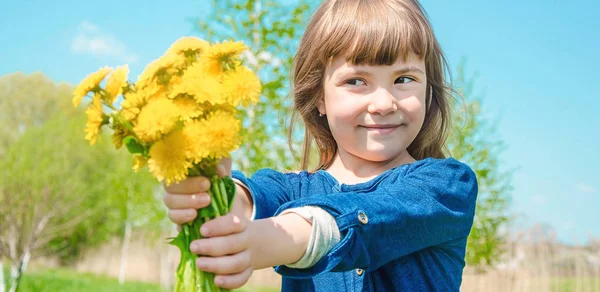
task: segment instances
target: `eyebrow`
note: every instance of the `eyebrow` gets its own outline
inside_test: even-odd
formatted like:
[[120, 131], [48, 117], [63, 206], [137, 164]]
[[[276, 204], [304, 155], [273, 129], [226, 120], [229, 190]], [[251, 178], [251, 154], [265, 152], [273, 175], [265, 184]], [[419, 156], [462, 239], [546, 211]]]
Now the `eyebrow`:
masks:
[[[419, 73], [425, 76], [425, 72], [418, 67], [414, 66], [406, 66], [398, 69], [393, 72], [394, 75], [398, 75], [408, 73]], [[341, 75], [352, 74], [362, 75], [366, 76], [370, 76], [373, 75], [369, 71], [361, 69], [347, 69], [349, 70], [345, 70], [340, 73]]]

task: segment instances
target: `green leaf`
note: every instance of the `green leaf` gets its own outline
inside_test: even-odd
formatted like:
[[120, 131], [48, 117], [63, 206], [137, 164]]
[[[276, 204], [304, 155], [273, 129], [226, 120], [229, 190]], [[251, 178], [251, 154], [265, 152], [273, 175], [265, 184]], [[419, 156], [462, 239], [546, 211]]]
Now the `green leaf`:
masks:
[[145, 148], [135, 137], [131, 136], [128, 136], [123, 139], [123, 142], [126, 146], [128, 150], [131, 154], [144, 154], [145, 152]]
[[183, 270], [185, 269], [185, 259], [186, 259], [185, 255], [188, 254], [186, 244], [186, 239], [184, 233], [182, 229], [176, 237], [167, 238], [170, 240], [172, 240], [167, 243], [176, 246], [180, 251], [181, 259], [178, 265], [177, 272], [178, 278], [181, 278], [183, 274]]
[[187, 251], [186, 240], [183, 230], [175, 237], [167, 238], [171, 241], [167, 242], [170, 244], [178, 247], [182, 253], [183, 254]]

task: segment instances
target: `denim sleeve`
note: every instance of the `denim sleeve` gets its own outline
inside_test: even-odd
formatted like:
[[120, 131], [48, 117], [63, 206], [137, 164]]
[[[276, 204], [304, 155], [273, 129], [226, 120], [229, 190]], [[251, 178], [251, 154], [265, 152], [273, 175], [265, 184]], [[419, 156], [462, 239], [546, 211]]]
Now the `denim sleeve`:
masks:
[[237, 179], [247, 186], [250, 191], [254, 202], [253, 203], [256, 211], [255, 215], [255, 219], [260, 219], [272, 217], [277, 209], [283, 204], [291, 201], [298, 196], [297, 193], [299, 181], [296, 173], [283, 173], [270, 169], [262, 169], [253, 174], [251, 178], [247, 178], [241, 171], [232, 171], [232, 178]]
[[370, 271], [375, 270], [389, 262], [417, 251], [434, 246], [441, 246], [468, 236], [473, 223], [478, 188], [475, 174], [468, 166], [453, 159], [446, 159], [408, 169], [405, 174], [380, 184], [374, 189], [368, 192], [342, 192], [324, 196], [315, 196], [301, 199], [282, 205], [276, 213], [289, 208], [311, 205], [321, 207], [334, 216], [342, 234], [342, 240], [313, 267], [306, 269], [293, 269], [283, 266], [276, 267], [276, 271], [285, 276], [296, 278], [305, 278], [328, 272], [339, 272], [360, 268]]

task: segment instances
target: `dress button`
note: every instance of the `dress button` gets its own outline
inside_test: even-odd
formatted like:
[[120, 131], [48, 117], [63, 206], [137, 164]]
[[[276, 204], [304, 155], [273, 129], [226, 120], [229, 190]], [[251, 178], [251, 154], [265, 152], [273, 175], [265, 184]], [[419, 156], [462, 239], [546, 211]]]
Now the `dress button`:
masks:
[[356, 269], [356, 273], [358, 276], [362, 276], [364, 272], [364, 270], [362, 269]]
[[359, 212], [358, 210], [358, 217], [359, 221], [363, 224], [367, 224], [368, 222], [368, 218], [366, 214], [365, 215], [364, 211], [360, 210]]

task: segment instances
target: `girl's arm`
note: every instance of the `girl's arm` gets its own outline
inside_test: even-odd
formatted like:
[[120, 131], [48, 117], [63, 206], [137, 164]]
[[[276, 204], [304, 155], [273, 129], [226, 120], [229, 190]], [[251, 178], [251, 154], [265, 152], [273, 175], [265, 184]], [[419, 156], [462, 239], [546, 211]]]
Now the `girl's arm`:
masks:
[[250, 245], [252, 248], [252, 259], [251, 266], [255, 269], [260, 269], [293, 263], [298, 261], [303, 255], [307, 248], [311, 233], [312, 228], [310, 223], [300, 216], [293, 213], [289, 213], [281, 216], [257, 220], [251, 223], [248, 227], [250, 238]]
[[204, 224], [210, 229], [201, 231], [206, 238], [194, 242], [191, 247], [193, 252], [207, 256], [199, 259], [199, 268], [218, 274], [214, 281], [224, 281], [216, 285], [231, 288], [239, 287], [245, 283], [253, 270], [273, 266], [281, 275], [297, 277], [310, 277], [330, 271], [345, 271], [357, 268], [375, 270], [389, 262], [414, 252], [434, 246], [441, 248], [448, 247], [454, 250], [453, 263], [462, 269], [466, 240], [473, 222], [477, 192], [476, 176], [469, 167], [452, 159], [414, 164], [393, 183], [379, 186], [376, 190], [366, 193], [345, 192], [323, 196], [316, 196], [300, 199], [281, 205], [276, 215], [288, 209], [305, 206], [318, 206], [333, 215], [343, 237], [341, 241], [313, 266], [306, 269], [294, 269], [284, 266], [298, 261], [306, 250], [313, 226], [299, 215], [293, 213], [254, 221], [235, 219], [234, 215], [221, 217]]
[[253, 214], [252, 219], [260, 219], [272, 217], [278, 208], [285, 203], [289, 202], [299, 197], [301, 185], [301, 179], [297, 173], [283, 173], [275, 171], [271, 169], [261, 169], [248, 178], [241, 171], [232, 171], [232, 177], [236, 182], [238, 194], [246, 194], [245, 198], [241, 195], [242, 199], [239, 203], [245, 208], [250, 210]]
[[[457, 242], [464, 242], [472, 227], [477, 193], [477, 184], [475, 174], [468, 166], [453, 159], [447, 159], [424, 163], [416, 163], [408, 168], [406, 174], [398, 176], [397, 181], [381, 185], [373, 191], [364, 193], [345, 192], [324, 196], [315, 196], [299, 199], [282, 205], [276, 213], [280, 213], [287, 209], [304, 206], [317, 206], [327, 211], [334, 216], [343, 239], [313, 267], [306, 269], [293, 269], [281, 265], [275, 269], [283, 275], [299, 277], [312, 277], [318, 274], [330, 271], [345, 271], [357, 268], [374, 270], [389, 262], [414, 252], [433, 246], [444, 247], [456, 247]], [[457, 253], [457, 262], [463, 260]]]

